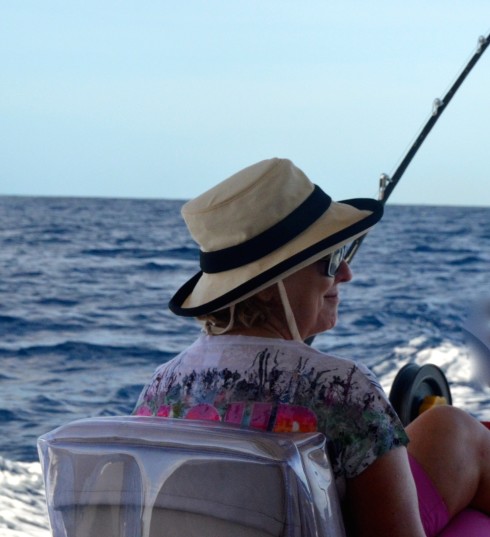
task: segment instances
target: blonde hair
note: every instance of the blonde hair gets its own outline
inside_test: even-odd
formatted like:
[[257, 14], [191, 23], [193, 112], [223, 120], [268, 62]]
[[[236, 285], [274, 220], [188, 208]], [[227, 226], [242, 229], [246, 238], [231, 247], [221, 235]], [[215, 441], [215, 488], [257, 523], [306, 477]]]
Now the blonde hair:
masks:
[[255, 295], [250, 297], [234, 305], [212, 313], [200, 316], [197, 318], [203, 325], [203, 331], [210, 335], [217, 335], [222, 334], [234, 328], [247, 328], [260, 326], [266, 323], [270, 317], [273, 307], [273, 303], [269, 301], [267, 302]]

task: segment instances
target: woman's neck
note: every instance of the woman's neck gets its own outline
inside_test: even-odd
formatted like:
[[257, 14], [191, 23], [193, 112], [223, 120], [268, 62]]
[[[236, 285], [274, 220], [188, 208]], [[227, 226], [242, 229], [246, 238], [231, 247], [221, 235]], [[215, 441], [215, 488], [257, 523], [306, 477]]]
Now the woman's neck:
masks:
[[264, 325], [259, 326], [245, 327], [237, 327], [227, 332], [227, 334], [234, 335], [239, 335], [259, 337], [279, 339], [291, 340], [292, 338], [287, 327], [275, 326], [273, 324], [269, 323]]

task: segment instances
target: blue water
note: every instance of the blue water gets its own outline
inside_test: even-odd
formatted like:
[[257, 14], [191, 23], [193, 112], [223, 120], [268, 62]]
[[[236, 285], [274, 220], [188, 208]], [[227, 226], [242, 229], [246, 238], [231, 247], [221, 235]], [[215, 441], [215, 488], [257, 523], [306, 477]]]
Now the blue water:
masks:
[[[0, 496], [0, 511], [14, 499], [41, 487], [37, 462], [36, 440], [39, 435], [73, 419], [90, 416], [130, 413], [141, 388], [156, 366], [174, 355], [194, 339], [200, 330], [193, 320], [179, 319], [168, 312], [165, 306], [173, 291], [196, 271], [198, 253], [179, 216], [181, 202], [164, 200], [124, 200], [0, 197], [0, 426], [0, 466], [7, 492]], [[343, 287], [339, 326], [315, 339], [314, 346], [363, 361], [375, 371], [388, 391], [397, 369], [407, 362], [436, 363], [447, 373], [455, 402], [482, 419], [490, 419], [488, 388], [476, 383], [462, 327], [473, 305], [490, 294], [490, 208], [407, 206], [387, 206], [383, 222], [367, 237], [352, 264], [354, 280]], [[22, 512], [10, 519], [0, 514], [0, 528], [11, 528], [1, 535], [44, 535], [43, 513], [29, 534]], [[23, 486], [14, 476], [24, 475]], [[34, 485], [28, 480], [38, 475]]]

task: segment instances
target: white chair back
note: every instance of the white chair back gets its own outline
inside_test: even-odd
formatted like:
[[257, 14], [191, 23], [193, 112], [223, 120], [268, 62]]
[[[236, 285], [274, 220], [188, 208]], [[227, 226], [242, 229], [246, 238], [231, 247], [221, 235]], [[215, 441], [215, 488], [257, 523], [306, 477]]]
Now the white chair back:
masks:
[[275, 434], [239, 428], [219, 423], [144, 417], [105, 417], [82, 420], [70, 423], [42, 436], [38, 443], [45, 483], [49, 516], [54, 537], [341, 537], [345, 536], [339, 501], [333, 475], [325, 450], [325, 438], [321, 433], [299, 434]]

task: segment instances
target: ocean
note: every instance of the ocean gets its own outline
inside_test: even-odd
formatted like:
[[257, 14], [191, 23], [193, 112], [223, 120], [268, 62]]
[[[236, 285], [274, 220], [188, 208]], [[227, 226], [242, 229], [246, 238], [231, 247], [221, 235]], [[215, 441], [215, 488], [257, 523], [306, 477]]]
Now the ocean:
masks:
[[[181, 201], [155, 200], [0, 197], [0, 456], [0, 537], [46, 537], [50, 535], [44, 504], [43, 487], [36, 447], [36, 437], [62, 424], [82, 417], [130, 414], [141, 389], [156, 367], [173, 356], [196, 338], [200, 327], [191, 319], [181, 319], [170, 314], [165, 305], [175, 289], [197, 270], [198, 251], [179, 216]], [[481, 371], [483, 366], [467, 343], [465, 328], [482, 301], [490, 299], [490, 208], [414, 206], [388, 205], [382, 222], [367, 237], [352, 263], [354, 279], [341, 288], [340, 322], [334, 330], [316, 337], [314, 347], [363, 362], [374, 370], [387, 392], [399, 368], [407, 363], [434, 363], [446, 373], [455, 403], [482, 420], [490, 420], [490, 382]]]

